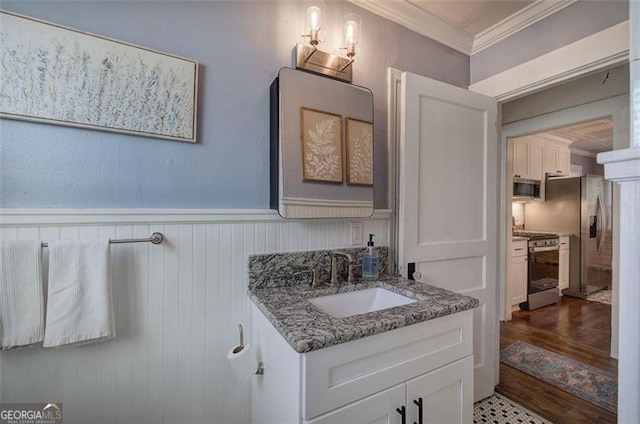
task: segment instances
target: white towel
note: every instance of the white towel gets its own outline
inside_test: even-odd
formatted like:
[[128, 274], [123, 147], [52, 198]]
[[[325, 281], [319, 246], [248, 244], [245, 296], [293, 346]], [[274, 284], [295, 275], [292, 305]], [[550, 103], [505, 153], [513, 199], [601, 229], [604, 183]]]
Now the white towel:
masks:
[[42, 342], [44, 337], [44, 316], [42, 270], [42, 249], [40, 241], [5, 241], [0, 243], [0, 349], [9, 349], [32, 344]]
[[82, 344], [94, 341], [99, 341], [115, 337], [115, 325], [112, 304], [112, 293], [109, 275], [109, 239], [73, 241], [49, 241], [49, 279], [44, 347], [53, 347], [72, 344]]

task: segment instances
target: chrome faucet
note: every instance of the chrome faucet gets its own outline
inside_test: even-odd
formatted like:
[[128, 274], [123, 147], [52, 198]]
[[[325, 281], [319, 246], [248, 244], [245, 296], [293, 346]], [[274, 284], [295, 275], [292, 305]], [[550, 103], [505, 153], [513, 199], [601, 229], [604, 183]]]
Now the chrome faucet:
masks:
[[337, 257], [342, 256], [348, 260], [348, 275], [347, 282], [354, 282], [353, 272], [353, 268], [355, 261], [352, 255], [345, 252], [335, 251], [330, 252], [331, 262], [331, 284], [339, 284], [337, 273]]

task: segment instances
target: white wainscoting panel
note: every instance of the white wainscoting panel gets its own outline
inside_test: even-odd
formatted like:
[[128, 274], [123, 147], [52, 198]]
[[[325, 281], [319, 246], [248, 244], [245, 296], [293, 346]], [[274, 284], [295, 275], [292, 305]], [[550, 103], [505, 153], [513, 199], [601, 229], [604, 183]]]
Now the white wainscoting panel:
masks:
[[190, 215], [172, 211], [172, 220], [157, 224], [159, 214], [121, 213], [104, 224], [105, 211], [81, 212], [78, 223], [69, 222], [68, 214], [58, 223], [44, 210], [23, 214], [19, 226], [1, 218], [16, 213], [0, 210], [0, 240], [28, 240], [89, 239], [101, 236], [116, 238], [148, 237], [154, 231], [161, 231], [167, 237], [163, 244], [119, 244], [111, 246], [111, 270], [115, 296], [117, 336], [114, 340], [77, 347], [56, 349], [32, 348], [0, 352], [0, 402], [63, 402], [64, 420], [67, 424], [221, 423], [248, 423], [250, 419], [250, 383], [235, 378], [226, 360], [227, 351], [238, 342], [237, 323], [243, 323], [250, 339], [251, 312], [248, 304], [246, 263], [248, 254], [350, 247], [350, 222], [356, 221], [364, 223], [364, 234], [375, 233], [379, 245], [387, 245], [389, 234], [389, 212], [378, 213], [369, 219], [306, 221], [285, 221], [268, 211], [257, 214], [202, 212], [190, 223]]

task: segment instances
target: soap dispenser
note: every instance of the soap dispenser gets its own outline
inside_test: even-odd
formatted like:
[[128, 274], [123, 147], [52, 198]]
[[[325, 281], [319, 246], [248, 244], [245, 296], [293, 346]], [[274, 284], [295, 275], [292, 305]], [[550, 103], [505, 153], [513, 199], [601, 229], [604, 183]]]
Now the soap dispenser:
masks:
[[368, 279], [374, 279], [379, 277], [379, 260], [377, 252], [374, 247], [374, 243], [373, 240], [374, 234], [369, 234], [369, 240], [365, 251], [362, 260], [362, 274], [363, 278]]

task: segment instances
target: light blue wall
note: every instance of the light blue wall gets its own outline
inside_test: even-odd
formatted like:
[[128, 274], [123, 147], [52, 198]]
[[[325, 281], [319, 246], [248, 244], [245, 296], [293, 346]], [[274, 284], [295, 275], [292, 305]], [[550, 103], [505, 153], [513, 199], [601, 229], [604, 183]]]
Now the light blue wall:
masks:
[[[0, 207], [150, 208], [269, 208], [269, 116], [268, 87], [280, 68], [290, 65], [291, 51], [303, 30], [301, 2], [260, 1], [256, 2], [127, 1], [99, 2], [86, 0], [78, 2], [59, 2], [1, 1], [1, 8], [196, 60], [201, 63], [198, 143], [194, 145], [177, 142], [27, 122], [0, 120]], [[469, 58], [431, 40], [345, 2], [327, 2], [327, 34], [324, 49], [334, 52], [344, 13], [356, 12], [361, 16], [363, 25], [361, 52], [356, 58], [354, 82], [373, 90], [375, 103], [375, 207], [387, 207], [386, 70], [391, 66], [464, 87], [469, 84]]]
[[564, 46], [627, 20], [629, 15], [629, 4], [627, 0], [581, 0], [490, 47], [478, 53], [471, 57], [471, 84], [477, 82]]
[[587, 157], [575, 154], [570, 154], [570, 163], [573, 165], [578, 165], [582, 167], [582, 171], [583, 175], [589, 174], [598, 175], [604, 175], [604, 166], [597, 163], [596, 158]]

